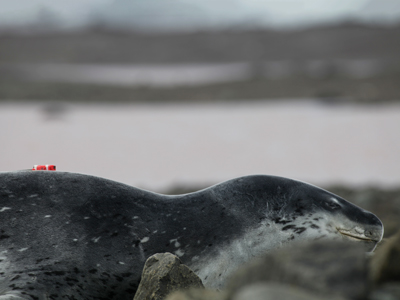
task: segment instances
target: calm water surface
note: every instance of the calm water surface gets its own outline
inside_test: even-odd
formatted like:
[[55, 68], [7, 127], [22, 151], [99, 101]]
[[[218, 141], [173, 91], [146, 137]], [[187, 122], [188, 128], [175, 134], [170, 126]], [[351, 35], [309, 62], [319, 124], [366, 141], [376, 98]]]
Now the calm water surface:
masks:
[[281, 102], [260, 101], [234, 104], [158, 105], [64, 105], [52, 106], [45, 103], [25, 104], [0, 104], [0, 171], [30, 168], [34, 164], [56, 164], [59, 171], [67, 171], [91, 174], [154, 190], [161, 190], [173, 184], [182, 183], [208, 184], [248, 174], [272, 174], [295, 178], [317, 184], [345, 183], [351, 185], [375, 184], [389, 186], [400, 184], [400, 105], [372, 106], [327, 106], [311, 101], [287, 101]]

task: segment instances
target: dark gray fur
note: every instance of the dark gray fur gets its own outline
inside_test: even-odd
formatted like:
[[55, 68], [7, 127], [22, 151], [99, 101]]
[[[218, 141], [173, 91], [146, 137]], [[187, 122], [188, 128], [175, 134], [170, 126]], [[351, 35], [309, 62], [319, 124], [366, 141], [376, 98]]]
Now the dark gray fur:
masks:
[[[319, 188], [289, 179], [271, 176], [249, 176], [231, 180], [201, 191], [185, 195], [173, 196], [160, 195], [101, 178], [73, 173], [36, 171], [32, 172], [12, 172], [0, 174], [0, 299], [132, 299], [137, 288], [145, 260], [154, 253], [168, 252], [180, 254], [182, 262], [189, 265], [193, 257], [212, 256], [231, 240], [238, 239], [249, 230], [267, 219], [294, 236], [302, 236], [307, 229], [312, 230], [312, 223], [301, 226], [291, 223], [297, 218], [316, 210], [325, 210], [331, 214], [338, 210], [327, 199], [333, 195]], [[335, 196], [341, 203], [340, 213], [365, 225], [377, 242], [382, 232], [382, 225], [377, 217]]]

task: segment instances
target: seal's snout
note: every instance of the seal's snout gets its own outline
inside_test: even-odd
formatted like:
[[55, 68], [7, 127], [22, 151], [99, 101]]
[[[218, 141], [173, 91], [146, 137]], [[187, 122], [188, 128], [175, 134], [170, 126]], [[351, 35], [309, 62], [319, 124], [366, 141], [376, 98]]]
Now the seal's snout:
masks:
[[346, 210], [346, 216], [348, 219], [338, 228], [338, 232], [348, 239], [361, 241], [371, 243], [375, 245], [381, 241], [383, 236], [384, 231], [382, 222], [377, 216], [372, 213], [361, 208], [355, 206], [351, 206], [347, 212]]
[[384, 229], [383, 224], [379, 218], [371, 212], [365, 211], [364, 212], [369, 222], [365, 225], [365, 229], [364, 234], [365, 236], [373, 241], [380, 242], [383, 236]]
[[364, 235], [364, 236], [372, 241], [379, 242], [381, 241], [383, 234], [383, 226], [368, 226], [366, 230], [365, 228]]

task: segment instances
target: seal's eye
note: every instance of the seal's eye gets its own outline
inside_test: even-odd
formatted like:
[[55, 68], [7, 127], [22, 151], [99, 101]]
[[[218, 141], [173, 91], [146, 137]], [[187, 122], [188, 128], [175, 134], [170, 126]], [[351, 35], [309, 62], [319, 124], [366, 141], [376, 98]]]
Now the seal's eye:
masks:
[[337, 203], [333, 201], [329, 201], [325, 203], [327, 204], [326, 205], [331, 209], [338, 209], [342, 207]]

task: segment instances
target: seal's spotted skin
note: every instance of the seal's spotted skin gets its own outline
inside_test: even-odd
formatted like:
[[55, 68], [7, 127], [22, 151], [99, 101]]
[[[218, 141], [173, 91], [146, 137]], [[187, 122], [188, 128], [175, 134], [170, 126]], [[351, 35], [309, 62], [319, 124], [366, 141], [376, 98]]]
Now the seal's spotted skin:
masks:
[[330, 238], [343, 238], [364, 242], [370, 251], [382, 239], [383, 225], [377, 217], [326, 191], [298, 181], [272, 176], [249, 176], [231, 180], [198, 192], [184, 195], [168, 196], [153, 193], [101, 178], [71, 173], [30, 172], [0, 173], [0, 300], [11, 299], [132, 299], [139, 283], [141, 273], [145, 260], [154, 253], [170, 252], [175, 254], [199, 275], [207, 287], [219, 288], [233, 271], [253, 257], [286, 244], [309, 239]]

